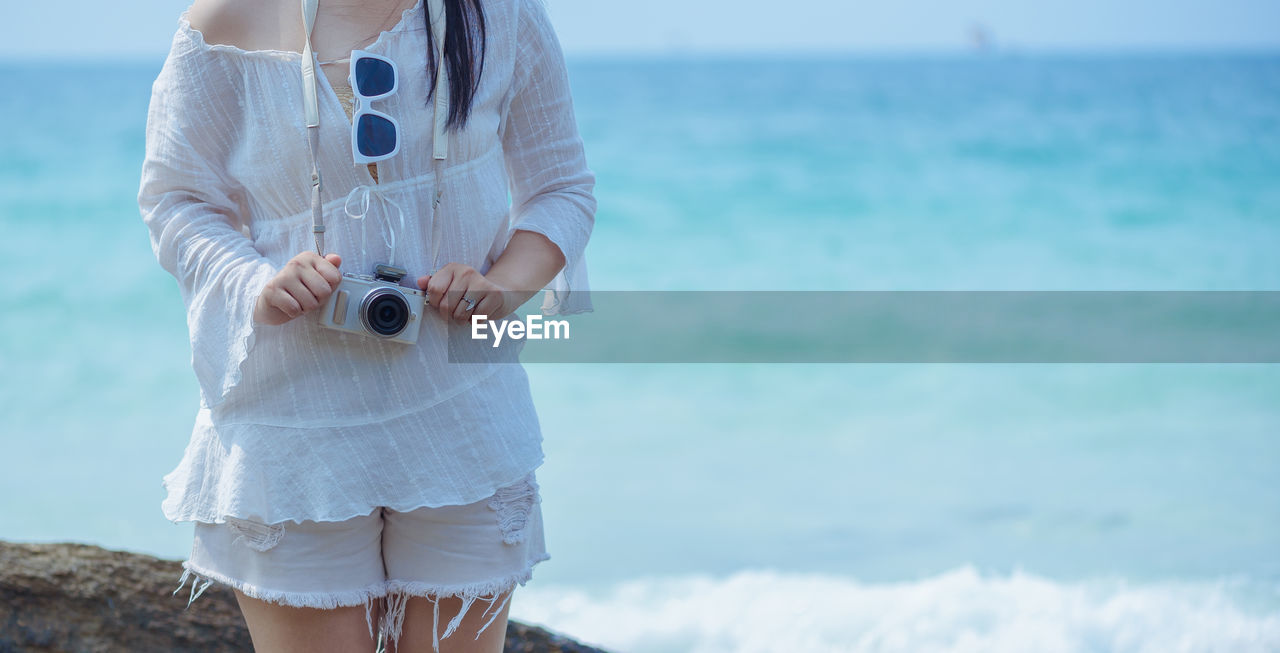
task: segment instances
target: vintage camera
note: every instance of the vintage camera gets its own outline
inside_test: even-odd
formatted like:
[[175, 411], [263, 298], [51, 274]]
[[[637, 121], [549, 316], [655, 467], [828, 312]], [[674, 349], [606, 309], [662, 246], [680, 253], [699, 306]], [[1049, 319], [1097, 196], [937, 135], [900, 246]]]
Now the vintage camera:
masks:
[[385, 264], [378, 264], [373, 275], [344, 274], [339, 285], [330, 296], [320, 315], [322, 327], [410, 344], [418, 340], [426, 297], [422, 291], [401, 286], [399, 282], [406, 274], [406, 270]]

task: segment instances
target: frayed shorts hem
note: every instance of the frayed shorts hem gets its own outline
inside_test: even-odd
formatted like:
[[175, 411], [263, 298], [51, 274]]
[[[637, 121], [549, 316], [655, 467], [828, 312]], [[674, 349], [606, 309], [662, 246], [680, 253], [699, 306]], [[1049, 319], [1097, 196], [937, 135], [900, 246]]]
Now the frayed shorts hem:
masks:
[[386, 595], [386, 581], [371, 585], [363, 589], [337, 592], [310, 592], [278, 591], [262, 588], [250, 583], [233, 579], [223, 574], [194, 565], [189, 560], [182, 563], [184, 570], [174, 594], [181, 590], [189, 577], [193, 579], [187, 607], [211, 584], [215, 582], [237, 590], [252, 598], [288, 606], [324, 609], [332, 609], [366, 604], [368, 600]]
[[[451, 585], [389, 579], [362, 589], [336, 592], [295, 592], [270, 590], [194, 565], [189, 560], [182, 563], [184, 571], [173, 594], [177, 595], [191, 578], [191, 588], [186, 608], [214, 582], [239, 591], [249, 597], [290, 607], [328, 609], [363, 605], [370, 636], [377, 638], [377, 651], [383, 651], [387, 641], [398, 641], [408, 598], [415, 596], [429, 599], [433, 604], [434, 649], [439, 652], [439, 639], [448, 637], [454, 633], [475, 601], [489, 601], [481, 617], [493, 613], [476, 634], [475, 640], [489, 627], [511, 598], [511, 592], [517, 585], [524, 586], [531, 579], [534, 566], [551, 558], [548, 553], [531, 560], [522, 572], [483, 582]], [[463, 607], [448, 624], [443, 634], [439, 633], [439, 599], [457, 597], [463, 600]], [[376, 601], [382, 601], [382, 616], [376, 632], [372, 620], [372, 608]], [[504, 604], [494, 607], [497, 598], [504, 595]]]

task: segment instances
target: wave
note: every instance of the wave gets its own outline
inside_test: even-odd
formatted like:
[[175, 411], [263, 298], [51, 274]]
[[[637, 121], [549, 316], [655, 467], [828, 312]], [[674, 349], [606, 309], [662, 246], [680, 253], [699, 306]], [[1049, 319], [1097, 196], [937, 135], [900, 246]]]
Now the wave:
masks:
[[760, 570], [742, 571], [723, 578], [692, 576], [639, 579], [620, 583], [602, 592], [565, 587], [531, 585], [518, 591], [512, 601], [512, 618], [537, 624], [619, 653], [961, 652], [1116, 652], [1167, 653], [1201, 651], [1280, 651], [1280, 585], [1260, 589], [1256, 583], [1232, 580], [1143, 582], [1116, 579], [1061, 582], [1019, 571], [1003, 575], [983, 575], [969, 565], [936, 576], [910, 582], [866, 583], [847, 578]]

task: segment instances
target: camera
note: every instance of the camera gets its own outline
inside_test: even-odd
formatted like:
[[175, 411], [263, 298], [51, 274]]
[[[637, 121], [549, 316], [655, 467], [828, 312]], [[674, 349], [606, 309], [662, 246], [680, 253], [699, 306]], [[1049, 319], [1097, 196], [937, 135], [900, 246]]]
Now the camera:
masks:
[[422, 291], [401, 286], [399, 282], [407, 274], [406, 270], [385, 264], [378, 264], [373, 275], [344, 273], [338, 286], [331, 294], [320, 315], [320, 325], [327, 328], [409, 344], [417, 343], [426, 297]]

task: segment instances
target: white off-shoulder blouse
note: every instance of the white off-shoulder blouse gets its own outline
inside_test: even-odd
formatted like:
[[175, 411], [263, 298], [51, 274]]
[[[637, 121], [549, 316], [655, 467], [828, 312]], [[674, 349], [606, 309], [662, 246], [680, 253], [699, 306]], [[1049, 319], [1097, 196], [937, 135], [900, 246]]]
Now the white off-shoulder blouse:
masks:
[[[524, 477], [543, 462], [542, 436], [524, 370], [513, 356], [484, 363], [450, 362], [445, 321], [426, 310], [417, 344], [409, 345], [321, 328], [314, 312], [279, 326], [256, 324], [251, 315], [261, 289], [292, 256], [312, 248], [309, 158], [299, 52], [242, 49], [206, 42], [183, 13], [161, 72], [153, 85], [138, 202], [158, 262], [177, 279], [186, 308], [194, 369], [202, 396], [193, 431], [179, 465], [164, 477], [163, 514], [172, 521], [224, 522], [227, 515], [270, 523], [291, 520], [339, 521], [384, 506], [399, 510], [475, 502]], [[517, 228], [541, 233], [561, 249], [567, 263], [545, 292], [544, 314], [591, 310], [584, 252], [595, 219], [594, 181], [576, 125], [562, 50], [541, 0], [484, 0], [487, 35], [483, 72], [466, 130], [449, 130], [440, 204], [433, 213], [432, 123], [422, 0], [366, 49], [397, 61], [400, 90], [374, 107], [397, 117], [402, 129], [401, 151], [377, 166], [377, 180], [351, 157], [350, 121], [325, 75], [319, 75], [320, 149], [326, 251], [342, 255], [342, 271], [370, 274], [375, 264], [391, 262], [409, 271], [402, 285], [453, 261], [487, 272]]]

